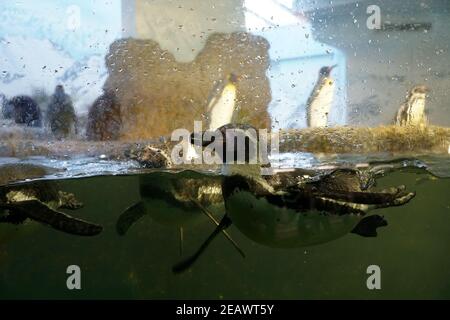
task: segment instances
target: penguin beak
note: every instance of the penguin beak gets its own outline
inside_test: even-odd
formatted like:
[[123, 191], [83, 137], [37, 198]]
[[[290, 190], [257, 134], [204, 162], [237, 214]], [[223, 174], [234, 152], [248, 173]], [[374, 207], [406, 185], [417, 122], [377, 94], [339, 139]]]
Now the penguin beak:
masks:
[[229, 76], [229, 80], [233, 83], [237, 83], [241, 81], [244, 77], [241, 75], [232, 74]]
[[332, 66], [331, 65], [329, 69], [330, 71], [330, 72], [339, 65], [336, 64]]

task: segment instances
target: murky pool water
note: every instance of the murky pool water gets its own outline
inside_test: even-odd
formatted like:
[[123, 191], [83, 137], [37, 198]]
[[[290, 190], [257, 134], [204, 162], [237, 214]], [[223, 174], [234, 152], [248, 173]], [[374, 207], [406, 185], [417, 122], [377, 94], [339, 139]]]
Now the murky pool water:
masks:
[[[178, 275], [172, 273], [173, 265], [194, 252], [215, 227], [206, 216], [200, 214], [184, 227], [183, 255], [180, 255], [179, 229], [176, 225], [164, 224], [150, 212], [134, 223], [123, 237], [116, 232], [117, 221], [125, 209], [141, 200], [140, 187], [142, 180], [162, 179], [160, 173], [139, 171], [134, 163], [116, 163], [94, 159], [79, 159], [64, 162], [39, 158], [26, 160], [68, 169], [49, 178], [57, 178], [61, 190], [72, 192], [84, 203], [84, 207], [69, 214], [104, 226], [103, 232], [98, 236], [86, 238], [66, 234], [29, 220], [21, 225], [0, 224], [0, 298], [110, 298], [131, 299], [154, 298], [269, 298], [300, 299], [335, 298], [450, 298], [450, 258], [448, 254], [450, 239], [450, 187], [448, 158], [418, 157], [420, 161], [415, 159], [382, 162], [374, 162], [371, 166], [379, 166], [386, 173], [378, 181], [379, 187], [403, 184], [418, 194], [408, 205], [383, 209], [377, 212], [386, 218], [389, 226], [378, 229], [378, 238], [363, 238], [354, 234], [348, 234], [336, 240], [315, 246], [291, 249], [276, 249], [264, 246], [249, 239], [234, 226], [227, 230], [247, 256], [243, 259], [224, 237], [218, 237], [189, 271]], [[308, 160], [314, 168], [382, 160], [374, 158], [359, 159], [346, 157], [324, 159], [312, 164], [310, 155], [297, 155], [296, 164], [306, 165]], [[71, 291], [66, 288], [67, 268], [70, 264], [81, 267], [82, 290]], [[368, 276], [366, 270], [372, 264], [381, 268], [381, 290], [368, 290], [366, 284]], [[199, 178], [199, 174], [182, 173], [173, 175], [172, 180], [188, 176]], [[219, 206], [214, 213], [218, 220], [223, 214]], [[284, 157], [280, 163], [287, 166], [292, 165]], [[3, 162], [15, 162], [14, 158]]]

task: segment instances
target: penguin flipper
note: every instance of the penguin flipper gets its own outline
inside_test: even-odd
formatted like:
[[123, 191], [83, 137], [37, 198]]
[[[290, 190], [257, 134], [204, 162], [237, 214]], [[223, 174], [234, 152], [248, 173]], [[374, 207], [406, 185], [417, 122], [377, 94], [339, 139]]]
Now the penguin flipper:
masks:
[[219, 234], [224, 230], [228, 228], [231, 224], [231, 220], [225, 215], [219, 224], [206, 240], [202, 244], [198, 250], [192, 255], [173, 266], [172, 271], [176, 274], [182, 273], [191, 267], [208, 247], [217, 236]]
[[93, 236], [98, 234], [103, 230], [102, 226], [85, 221], [71, 216], [64, 213], [53, 210], [46, 205], [37, 200], [31, 200], [27, 201], [23, 201], [12, 204], [1, 204], [0, 207], [8, 209], [19, 213], [23, 216], [25, 216], [30, 219], [49, 226], [57, 230], [70, 234], [82, 236]]
[[374, 205], [378, 208], [393, 206], [398, 206], [406, 203], [411, 200], [414, 195], [413, 193], [405, 193], [406, 187], [404, 186], [400, 186], [398, 187], [393, 187], [379, 191], [374, 191], [370, 192], [368, 191], [327, 191], [327, 193], [322, 195], [322, 196], [336, 200], [344, 201], [349, 202], [361, 204]]
[[[221, 224], [216, 220], [211, 212], [206, 208], [198, 201], [194, 199], [191, 199], [192, 202], [196, 204], [201, 211], [214, 223], [217, 228]], [[225, 237], [233, 246], [243, 258], [245, 258], [245, 254], [243, 251], [226, 230], [225, 228], [221, 231]]]
[[10, 210], [10, 212], [5, 216], [1, 216], [0, 219], [0, 223], [7, 223], [17, 225], [24, 223], [25, 221], [28, 217], [20, 212], [14, 211], [15, 210]]
[[401, 206], [408, 203], [410, 201], [416, 196], [416, 192], [409, 192], [401, 191], [392, 199], [390, 199], [384, 203], [378, 204], [377, 203], [376, 208], [385, 208], [395, 206]]
[[359, 235], [363, 237], [375, 237], [378, 235], [377, 230], [377, 228], [387, 226], [388, 224], [384, 217], [377, 215], [372, 215], [362, 219], [358, 224], [351, 232], [352, 233]]
[[124, 211], [120, 216], [116, 224], [116, 230], [118, 234], [122, 236], [125, 235], [129, 228], [140, 219], [145, 215], [147, 214], [147, 212], [143, 202], [141, 201], [131, 206]]

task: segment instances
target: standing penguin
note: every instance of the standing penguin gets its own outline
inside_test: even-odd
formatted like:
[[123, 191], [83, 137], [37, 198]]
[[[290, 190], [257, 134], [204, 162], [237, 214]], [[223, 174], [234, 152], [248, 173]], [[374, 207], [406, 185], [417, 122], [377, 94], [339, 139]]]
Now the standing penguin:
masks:
[[[215, 84], [210, 93], [207, 102], [206, 109], [207, 131], [214, 131], [223, 126], [237, 121], [236, 99], [237, 93], [237, 84], [240, 79], [240, 77], [230, 72], [226, 77]], [[186, 159], [190, 160], [199, 156], [192, 145], [188, 144], [186, 155]]]
[[95, 101], [89, 110], [86, 133], [88, 140], [101, 140], [99, 141], [116, 140], [119, 138], [120, 132], [122, 126], [121, 115], [121, 107], [114, 92], [112, 91], [107, 91]]
[[42, 127], [41, 115], [41, 111], [39, 107], [35, 101], [31, 98], [27, 96], [17, 96], [8, 101], [9, 106], [13, 111], [14, 120], [18, 124], [25, 124], [31, 127]]
[[425, 112], [426, 97], [429, 91], [428, 87], [421, 85], [417, 85], [412, 88], [406, 98], [406, 101], [402, 104], [397, 113], [395, 120], [395, 125], [402, 126], [423, 126], [427, 125], [427, 118]]
[[335, 82], [331, 76], [331, 72], [337, 65], [325, 66], [320, 69], [318, 79], [306, 103], [307, 121], [308, 127], [326, 127], [328, 124], [328, 119], [334, 95], [335, 87]]
[[235, 105], [236, 103], [237, 90], [236, 86], [239, 80], [238, 76], [230, 72], [225, 79], [217, 83], [213, 88], [209, 96], [206, 110], [208, 122], [207, 121], [208, 130], [215, 130], [225, 125], [236, 121]]
[[68, 137], [72, 133], [76, 133], [77, 131], [76, 124], [77, 126], [77, 120], [75, 112], [72, 101], [69, 95], [66, 94], [62, 85], [57, 85], [54, 93], [51, 98], [50, 102], [47, 109], [47, 120], [49, 124], [51, 130], [57, 139], [62, 139]]

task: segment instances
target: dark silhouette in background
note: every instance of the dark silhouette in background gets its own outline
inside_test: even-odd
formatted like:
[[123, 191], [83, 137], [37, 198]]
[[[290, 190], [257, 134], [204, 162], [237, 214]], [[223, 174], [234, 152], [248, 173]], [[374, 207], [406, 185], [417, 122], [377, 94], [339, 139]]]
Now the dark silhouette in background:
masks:
[[4, 94], [0, 93], [0, 106], [3, 118], [7, 119], [11, 119], [12, 117], [13, 112], [12, 109], [12, 105], [8, 103], [8, 100]]
[[121, 114], [121, 107], [114, 92], [110, 91], [104, 91], [106, 92], [95, 101], [89, 110], [88, 117], [86, 134], [88, 140], [98, 140], [102, 141], [111, 140], [117, 140], [119, 137], [122, 125]]
[[46, 117], [51, 130], [51, 131], [57, 139], [62, 139], [67, 137], [73, 133], [77, 134], [77, 119], [71, 98], [66, 94], [62, 85], [57, 85], [54, 93], [51, 97], [51, 99], [47, 109], [47, 115]]
[[42, 122], [41, 111], [39, 107], [35, 101], [31, 98], [27, 96], [16, 96], [7, 102], [3, 110], [3, 114], [5, 118], [13, 118], [17, 124], [25, 124], [31, 127], [42, 127]]

